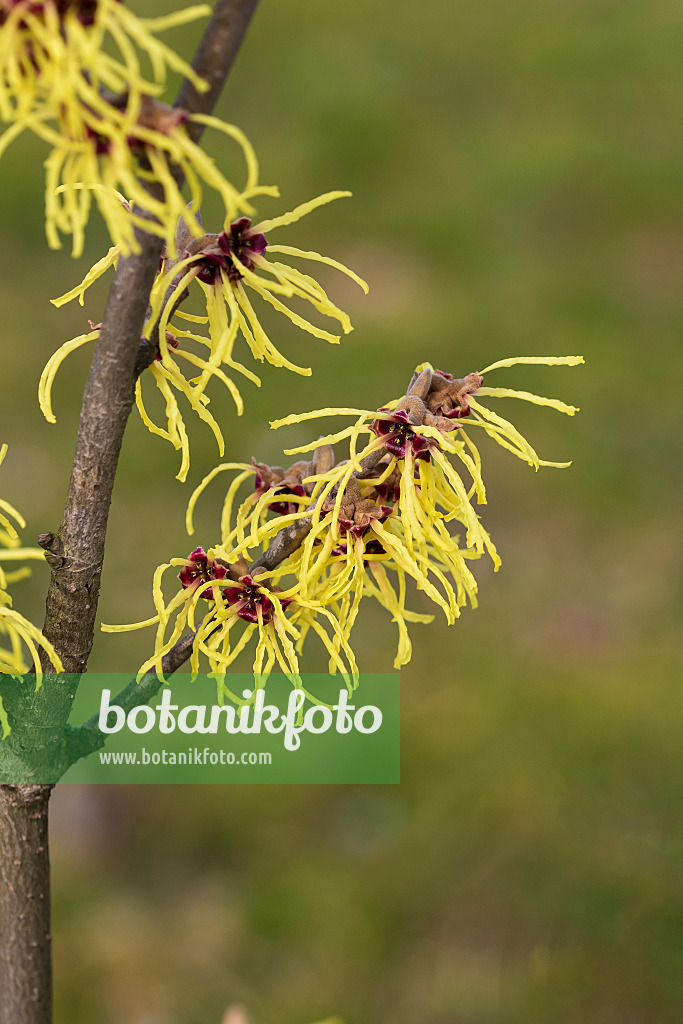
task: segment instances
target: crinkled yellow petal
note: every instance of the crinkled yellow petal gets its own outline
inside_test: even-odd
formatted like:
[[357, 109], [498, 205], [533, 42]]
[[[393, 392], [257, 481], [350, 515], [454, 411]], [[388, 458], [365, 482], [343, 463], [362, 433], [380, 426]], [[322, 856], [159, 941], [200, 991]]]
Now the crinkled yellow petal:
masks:
[[318, 327], [298, 314], [291, 310], [282, 302], [264, 288], [257, 286], [250, 282], [263, 299], [288, 318], [296, 326], [317, 338], [328, 341], [329, 343], [336, 344], [340, 343], [340, 337]]
[[216, 467], [208, 474], [203, 479], [193, 492], [189, 500], [186, 512], [186, 528], [189, 536], [194, 533], [193, 517], [194, 509], [199, 498], [211, 481], [219, 474], [225, 471], [235, 469], [243, 471], [243, 475], [239, 478], [239, 482], [235, 487], [235, 481], [230, 487], [235, 489], [232, 492], [230, 500], [230, 508], [234, 499], [234, 494], [242, 480], [255, 473], [254, 468], [242, 463], [224, 463]]
[[369, 288], [368, 284], [353, 271], [338, 261], [313, 251], [306, 251], [290, 246], [268, 244], [268, 253], [277, 253], [289, 255], [322, 263], [330, 266], [345, 274], [361, 287], [365, 294], [368, 294]]
[[496, 361], [488, 366], [484, 370], [478, 371], [482, 376], [494, 370], [500, 368], [509, 367], [520, 364], [541, 365], [564, 365], [573, 366], [585, 363], [584, 357], [580, 356], [540, 356], [542, 357], [533, 356], [531, 357], [512, 357]]
[[321, 445], [333, 445], [339, 441], [352, 436], [357, 427], [351, 426], [343, 429], [333, 434], [329, 434], [305, 445], [283, 450], [283, 454], [290, 455], [304, 453], [312, 451], [316, 449]]
[[278, 217], [262, 221], [255, 225], [251, 230], [261, 233], [267, 233], [278, 227], [286, 226], [297, 221], [315, 209], [339, 198], [350, 197], [351, 193], [347, 191], [331, 191], [302, 204], [291, 211]]
[[55, 299], [50, 300], [53, 305], [60, 307], [77, 297], [80, 305], [84, 305], [84, 294], [91, 284], [105, 273], [108, 268], [116, 264], [120, 252], [118, 246], [112, 246], [108, 251], [107, 255], [94, 264], [80, 283], [72, 289]]
[[142, 396], [140, 378], [137, 378], [135, 386], [135, 394], [136, 404], [139, 413], [144, 424], [151, 433], [155, 434], [172, 443], [176, 449], [180, 447], [180, 441], [178, 437], [159, 427], [151, 420], [145, 408]]
[[337, 320], [340, 324], [344, 333], [348, 334], [353, 330], [349, 316], [334, 303], [330, 299], [320, 284], [311, 277], [285, 264], [268, 261], [264, 256], [255, 258], [255, 263], [258, 268], [271, 272], [282, 286], [281, 293], [262, 277], [258, 277], [259, 282], [271, 292], [297, 297], [309, 303], [322, 314]]
[[[25, 547], [18, 547], [7, 550], [0, 550], [0, 560], [35, 560], [45, 562], [45, 551], [39, 548]], [[22, 526], [25, 526], [25, 524], [22, 519]]]
[[159, 41], [150, 33], [165, 30], [209, 14], [211, 9], [208, 5], [196, 5], [160, 18], [148, 19], [141, 19], [127, 9], [124, 4], [110, 5], [110, 12], [115, 6], [117, 16], [121, 21], [126, 31], [131, 37], [152, 59], [156, 57], [157, 63], [157, 73], [161, 61], [174, 71], [190, 80], [198, 91], [203, 92], [208, 89], [208, 85], [187, 62], [183, 60], [169, 47]]
[[56, 418], [52, 410], [51, 397], [52, 386], [57, 372], [65, 358], [72, 352], [99, 336], [99, 329], [73, 339], [65, 343], [51, 356], [42, 372], [39, 383], [38, 394], [40, 408], [47, 421], [51, 423], [56, 423]]
[[311, 376], [311, 369], [297, 366], [285, 358], [272, 343], [262, 326], [250, 302], [243, 286], [239, 284], [235, 289], [229, 288], [229, 296], [239, 311], [237, 315], [241, 329], [250, 347], [255, 358], [261, 360], [265, 359], [273, 365], [285, 367], [303, 376]]
[[236, 126], [225, 122], [212, 115], [195, 113], [190, 116], [191, 121], [213, 128], [219, 131], [238, 142], [244, 154], [248, 170], [246, 189], [251, 191], [258, 183], [259, 171], [258, 161], [254, 149], [244, 133]]
[[270, 421], [270, 428], [277, 429], [283, 426], [306, 421], [306, 420], [338, 415], [347, 416], [345, 415], [359, 416], [364, 413], [370, 419], [374, 418], [375, 414], [367, 411], [354, 408], [324, 408], [305, 413], [291, 414], [283, 418]]
[[568, 405], [559, 400], [536, 395], [528, 392], [504, 388], [500, 388], [480, 387], [477, 392], [478, 397], [486, 396], [495, 397], [511, 397], [523, 400], [542, 406], [548, 406], [558, 411], [572, 416], [580, 410], [576, 407]]
[[[501, 432], [512, 444], [516, 444], [526, 456], [526, 461], [537, 469], [540, 463], [537, 453], [529, 443], [510, 422], [482, 405], [471, 396], [469, 396], [469, 402], [471, 406], [482, 418], [500, 428]], [[493, 435], [494, 439], [500, 442], [498, 436]]]
[[36, 689], [42, 684], [42, 669], [36, 644], [44, 649], [56, 670], [62, 673], [63, 669], [62, 662], [51, 643], [36, 626], [15, 610], [7, 607], [0, 606], [0, 619], [8, 632], [16, 632], [29, 649], [36, 673]]
[[406, 624], [404, 609], [400, 607], [396, 594], [390, 584], [385, 571], [382, 566], [376, 563], [371, 563], [371, 570], [377, 582], [380, 602], [392, 613], [392, 620], [398, 625], [399, 635], [397, 654], [393, 664], [394, 669], [399, 669], [410, 662], [412, 654], [412, 646]]
[[135, 630], [149, 626], [158, 623], [159, 619], [158, 614], [148, 619], [132, 623], [120, 625], [116, 625], [101, 623], [101, 631], [107, 633], [121, 633]]

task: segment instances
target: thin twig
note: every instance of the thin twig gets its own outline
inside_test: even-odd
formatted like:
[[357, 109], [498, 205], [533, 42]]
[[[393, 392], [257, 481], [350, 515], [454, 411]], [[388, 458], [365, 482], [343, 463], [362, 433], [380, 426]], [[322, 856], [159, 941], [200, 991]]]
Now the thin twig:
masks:
[[[193, 65], [194, 70], [209, 84], [208, 92], [199, 93], [188, 79], [182, 85], [175, 104], [191, 113], [206, 113], [212, 110], [222, 89], [226, 76], [233, 64], [258, 4], [258, 0], [219, 0], [198, 48]], [[196, 143], [201, 135], [204, 126], [190, 122], [187, 132]]]
[[[171, 675], [176, 671], [190, 658], [196, 633], [190, 630], [180, 638], [174, 646], [162, 659], [162, 680], [155, 671], [150, 671], [143, 676], [139, 683], [133, 679], [111, 702], [124, 709], [126, 713], [135, 708], [147, 703], [159, 692], [167, 676]], [[106, 741], [106, 735], [102, 733], [99, 727], [99, 714], [96, 714], [77, 727], [69, 731], [66, 750], [66, 755], [69, 765], [103, 747]]]
[[[255, 561], [251, 567], [250, 573], [259, 567], [271, 571], [298, 548], [312, 528], [313, 516], [310, 514], [284, 528], [274, 537], [269, 546]], [[383, 446], [374, 450], [363, 459], [360, 464], [360, 471], [357, 470], [351, 475], [360, 480], [375, 467], [386, 453], [386, 448]], [[335, 488], [331, 494], [336, 494]]]

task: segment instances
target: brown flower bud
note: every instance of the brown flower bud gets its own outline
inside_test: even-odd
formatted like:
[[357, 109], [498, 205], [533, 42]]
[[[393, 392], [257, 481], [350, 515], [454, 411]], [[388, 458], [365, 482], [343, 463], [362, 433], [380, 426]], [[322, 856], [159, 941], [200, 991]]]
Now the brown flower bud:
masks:
[[424, 401], [416, 395], [411, 394], [405, 396], [396, 407], [395, 412], [406, 411], [408, 418], [408, 422], [414, 425], [421, 425], [424, 421], [426, 409]]

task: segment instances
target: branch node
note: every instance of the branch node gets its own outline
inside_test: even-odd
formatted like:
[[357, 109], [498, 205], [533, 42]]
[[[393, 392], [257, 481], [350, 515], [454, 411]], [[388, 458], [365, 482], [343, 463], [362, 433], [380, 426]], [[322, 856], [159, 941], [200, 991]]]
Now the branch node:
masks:
[[37, 544], [45, 550], [45, 559], [52, 570], [61, 569], [65, 563], [63, 544], [60, 537], [51, 532], [38, 535]]

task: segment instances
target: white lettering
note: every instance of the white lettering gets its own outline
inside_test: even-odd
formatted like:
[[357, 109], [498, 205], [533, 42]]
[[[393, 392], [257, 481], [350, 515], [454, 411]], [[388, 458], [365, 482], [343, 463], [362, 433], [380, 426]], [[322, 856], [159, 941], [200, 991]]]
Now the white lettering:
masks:
[[[100, 731], [106, 734], [111, 734], [121, 730], [125, 721], [125, 713], [124, 709], [116, 705], [110, 705], [111, 690], [105, 688], [102, 692], [98, 724]], [[115, 724], [111, 728], [108, 724], [109, 715], [113, 712], [116, 719]]]

